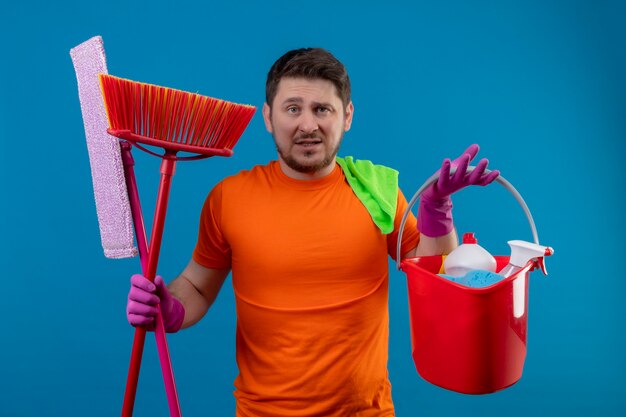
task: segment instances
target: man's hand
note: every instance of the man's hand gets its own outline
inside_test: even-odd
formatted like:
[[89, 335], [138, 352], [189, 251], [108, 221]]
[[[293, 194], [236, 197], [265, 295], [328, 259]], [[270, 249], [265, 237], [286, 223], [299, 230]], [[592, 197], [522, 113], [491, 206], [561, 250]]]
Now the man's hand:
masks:
[[149, 330], [154, 330], [156, 322], [156, 318], [159, 306], [160, 305], [165, 332], [172, 333], [177, 331], [181, 328], [185, 314], [185, 310], [182, 304], [179, 300], [172, 296], [164, 282], [161, 276], [156, 276], [154, 283], [138, 273], [131, 277], [131, 287], [128, 295], [127, 306], [127, 318], [129, 323], [134, 326], [145, 326]]
[[[421, 196], [417, 219], [420, 232], [429, 237], [438, 237], [448, 234], [453, 230], [452, 211], [452, 203], [450, 195], [470, 185], [476, 185], [485, 186], [494, 181], [499, 175], [499, 171], [495, 170], [485, 174], [488, 162], [484, 157], [476, 166], [474, 170], [468, 173], [467, 168], [478, 152], [480, 147], [476, 144], [472, 144], [463, 154], [453, 161], [447, 158], [443, 161], [440, 171], [438, 180], [425, 190]], [[455, 172], [451, 174], [451, 171], [456, 168]]]

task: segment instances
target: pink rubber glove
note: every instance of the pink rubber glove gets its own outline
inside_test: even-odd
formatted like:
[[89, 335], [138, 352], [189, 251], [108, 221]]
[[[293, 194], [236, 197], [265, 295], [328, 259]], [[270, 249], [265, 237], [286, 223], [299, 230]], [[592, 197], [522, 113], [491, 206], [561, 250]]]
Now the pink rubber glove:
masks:
[[156, 276], [153, 283], [142, 275], [136, 274], [131, 277], [131, 288], [128, 295], [127, 308], [127, 318], [130, 324], [134, 326], [145, 326], [149, 330], [154, 330], [156, 323], [156, 318], [160, 302], [164, 327], [166, 332], [171, 333], [177, 332], [181, 328], [185, 313], [184, 307], [180, 301], [171, 295], [164, 282], [161, 276]]
[[[485, 174], [488, 163], [487, 159], [483, 158], [472, 172], [467, 173], [467, 168], [480, 149], [477, 144], [473, 144], [459, 157], [453, 161], [447, 158], [443, 161], [440, 171], [440, 178], [424, 191], [421, 196], [418, 211], [417, 221], [420, 232], [429, 237], [438, 237], [448, 234], [453, 230], [452, 209], [452, 203], [450, 195], [469, 185], [476, 185], [485, 186], [494, 181], [499, 175], [499, 171], [495, 170]], [[456, 173], [450, 174], [451, 168], [456, 168]]]

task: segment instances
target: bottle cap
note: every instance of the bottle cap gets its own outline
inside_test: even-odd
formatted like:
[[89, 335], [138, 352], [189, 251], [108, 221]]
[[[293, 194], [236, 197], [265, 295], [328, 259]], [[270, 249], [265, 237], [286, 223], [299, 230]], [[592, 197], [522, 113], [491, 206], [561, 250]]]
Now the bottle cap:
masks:
[[468, 232], [463, 235], [462, 243], [465, 244], [477, 244], [478, 242], [473, 232]]

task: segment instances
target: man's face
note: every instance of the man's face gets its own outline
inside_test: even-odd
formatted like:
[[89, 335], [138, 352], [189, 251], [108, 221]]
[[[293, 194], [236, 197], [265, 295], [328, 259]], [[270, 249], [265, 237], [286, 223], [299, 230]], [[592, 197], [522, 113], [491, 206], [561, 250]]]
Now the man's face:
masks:
[[291, 78], [281, 78], [271, 109], [266, 102], [262, 111], [267, 130], [273, 135], [283, 172], [292, 178], [305, 179], [319, 178], [328, 174], [334, 169], [335, 158], [344, 133], [349, 130], [352, 121], [353, 107], [351, 101], [345, 109], [333, 83], [327, 80], [321, 79]]

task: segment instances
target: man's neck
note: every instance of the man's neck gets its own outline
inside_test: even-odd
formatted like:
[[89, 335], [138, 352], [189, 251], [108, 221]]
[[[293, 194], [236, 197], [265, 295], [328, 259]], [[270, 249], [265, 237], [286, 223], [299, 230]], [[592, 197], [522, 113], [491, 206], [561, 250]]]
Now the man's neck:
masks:
[[289, 167], [279, 156], [278, 160], [281, 171], [288, 177], [298, 180], [314, 180], [319, 179], [325, 177], [331, 173], [335, 169], [336, 163], [336, 157], [334, 157], [331, 163], [327, 166], [319, 170], [311, 172], [301, 172]]

